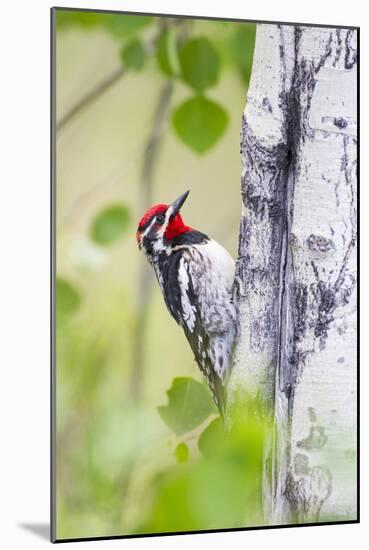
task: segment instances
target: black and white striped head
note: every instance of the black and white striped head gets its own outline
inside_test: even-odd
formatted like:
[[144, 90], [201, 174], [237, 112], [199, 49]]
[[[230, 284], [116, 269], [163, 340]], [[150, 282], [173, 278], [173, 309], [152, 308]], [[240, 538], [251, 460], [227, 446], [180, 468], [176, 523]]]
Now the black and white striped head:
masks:
[[190, 192], [187, 191], [181, 195], [170, 205], [162, 204], [158, 204], [151, 207], [140, 220], [136, 234], [136, 238], [140, 249], [143, 249], [146, 254], [150, 257], [165, 251], [169, 252], [173, 241], [177, 237], [182, 234], [193, 231], [191, 227], [185, 225], [181, 216], [180, 210]]

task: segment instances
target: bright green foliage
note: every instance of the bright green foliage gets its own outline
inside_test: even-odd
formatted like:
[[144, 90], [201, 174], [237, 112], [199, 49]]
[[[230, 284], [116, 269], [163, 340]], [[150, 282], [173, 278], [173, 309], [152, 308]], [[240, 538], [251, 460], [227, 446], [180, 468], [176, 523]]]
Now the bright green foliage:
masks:
[[111, 33], [117, 37], [124, 37], [128, 35], [133, 34], [144, 29], [154, 21], [154, 18], [150, 16], [138, 15], [129, 15], [123, 14], [119, 15], [111, 14], [106, 14], [104, 22], [105, 25]]
[[248, 424], [235, 427], [222, 437], [222, 443], [213, 447], [211, 454], [194, 462], [185, 464], [180, 469], [176, 468], [168, 469], [155, 481], [153, 501], [146, 519], [137, 532], [183, 531], [188, 530], [234, 528], [262, 523], [261, 486], [263, 471], [264, 444], [269, 433], [265, 425], [251, 416]]
[[181, 442], [183, 443], [178, 444], [174, 452], [176, 459], [179, 464], [183, 464], [184, 463], [188, 460], [189, 456], [189, 451], [188, 447], [185, 443]]
[[117, 241], [128, 228], [131, 221], [130, 210], [124, 205], [113, 205], [103, 210], [95, 219], [92, 225], [90, 234], [92, 239], [97, 243], [101, 245], [109, 245]]
[[[177, 106], [173, 117], [174, 129], [181, 142], [198, 154], [202, 154], [210, 150], [223, 136], [228, 125], [228, 113], [221, 105], [202, 96], [205, 91], [219, 83], [222, 69], [230, 66], [240, 74], [244, 83], [248, 84], [251, 72], [256, 28], [256, 24], [214, 21], [195, 26], [185, 26], [186, 39], [178, 22], [173, 23], [173, 19], [157, 18], [153, 16], [60, 10], [57, 13], [57, 28], [78, 27], [89, 29], [101, 28], [119, 40], [130, 37], [134, 38], [120, 50], [120, 56], [125, 66], [133, 71], [143, 70], [147, 56], [145, 45], [150, 45], [147, 51], [151, 50], [156, 59], [158, 69], [165, 78], [180, 78], [195, 91], [197, 96]], [[147, 38], [146, 28], [154, 23], [159, 31], [159, 38], [153, 41]], [[245, 95], [244, 84], [242, 90], [242, 102]], [[201, 34], [193, 37], [193, 32]], [[140, 33], [140, 41], [136, 37]], [[165, 21], [160, 31], [160, 25]]]
[[145, 51], [141, 41], [138, 39], [132, 39], [121, 51], [121, 58], [126, 69], [131, 69], [137, 71], [143, 68], [145, 61]]
[[82, 27], [87, 29], [103, 25], [105, 15], [98, 12], [78, 11], [69, 11], [64, 9], [62, 10], [56, 10], [56, 18], [57, 24], [59, 28], [66, 28], [76, 26]]
[[[58, 220], [64, 223], [58, 231], [58, 272], [66, 276], [57, 280], [56, 362], [57, 366], [57, 526], [59, 538], [119, 535], [189, 529], [236, 527], [261, 523], [259, 512], [260, 444], [264, 428], [245, 422], [249, 432], [225, 434], [206, 382], [177, 378], [198, 371], [184, 336], [165, 310], [158, 284], [144, 304], [143, 324], [138, 306], [145, 283], [144, 270], [150, 270], [134, 243], [133, 209], [135, 219], [142, 215], [141, 192], [145, 193], [142, 169], [144, 160], [154, 151], [151, 189], [153, 201], [170, 200], [176, 169], [186, 162], [186, 178], [203, 186], [201, 194], [216, 190], [214, 208], [224, 209], [221, 191], [225, 174], [230, 174], [228, 196], [237, 197], [237, 154], [239, 121], [244, 107], [247, 87], [237, 76], [251, 64], [253, 44], [245, 51], [248, 23], [197, 21], [95, 12], [60, 10], [56, 12], [58, 48], [58, 112], [61, 116], [102, 84], [97, 100], [83, 106], [83, 116], [73, 116], [72, 132], [57, 131], [61, 139], [58, 180]], [[146, 147], [152, 133], [159, 96], [170, 78], [174, 89], [169, 107], [175, 112], [168, 127], [169, 110], [162, 110], [159, 148]], [[121, 60], [128, 69], [121, 80], [103, 87], [115, 74]], [[217, 143], [221, 157], [189, 159], [190, 155], [210, 152]], [[212, 228], [214, 213], [209, 210], [203, 214], [203, 226]], [[237, 219], [230, 219], [227, 239], [237, 230]], [[102, 64], [85, 52], [97, 51], [107, 62]], [[141, 371], [134, 359], [143, 348]], [[139, 399], [131, 391], [139, 376]], [[91, 215], [86, 235], [83, 231], [85, 215]], [[170, 387], [167, 404], [157, 410], [158, 404], [166, 402], [165, 390]], [[86, 71], [79, 71], [80, 59], [86, 60]], [[145, 52], [143, 69], [136, 74], [142, 63], [141, 45]], [[222, 141], [232, 116], [228, 139]], [[224, 173], [218, 175], [219, 165], [224, 165]], [[237, 198], [228, 205], [230, 214]], [[81, 92], [70, 97], [71, 88]], [[205, 165], [209, 178], [202, 178]], [[183, 146], [192, 152], [183, 156]], [[154, 283], [152, 272], [146, 280]], [[105, 186], [98, 182], [109, 179]]]
[[75, 313], [78, 309], [80, 305], [81, 299], [79, 294], [77, 290], [65, 279], [61, 278], [57, 278], [56, 283], [56, 300], [57, 312], [58, 316], [66, 316]]
[[171, 30], [165, 30], [160, 37], [157, 44], [157, 50], [156, 52], [158, 64], [161, 71], [168, 77], [172, 77], [178, 74], [180, 70], [180, 68], [176, 43], [176, 38], [174, 32]]
[[71, 10], [64, 9], [56, 11], [57, 24], [59, 28], [78, 27], [82, 27], [88, 29], [96, 27], [103, 27], [115, 36], [119, 38], [128, 36], [142, 30], [154, 20], [149, 16], [141, 16], [125, 14], [110, 14], [108, 13]]
[[173, 380], [171, 388], [167, 392], [169, 401], [168, 405], [158, 407], [158, 411], [162, 419], [173, 432], [178, 436], [190, 431], [201, 424], [208, 416], [214, 412], [214, 405], [209, 390], [202, 384], [194, 379], [182, 377], [178, 377]]
[[216, 144], [225, 131], [228, 123], [228, 115], [221, 105], [213, 101], [201, 96], [197, 96], [182, 103], [175, 111], [173, 115], [173, 124], [179, 138], [188, 146], [198, 154], [204, 153]]
[[211, 457], [224, 443], [224, 430], [221, 418], [218, 417], [211, 422], [201, 434], [198, 441], [198, 447], [204, 457]]
[[179, 52], [179, 56], [182, 72], [183, 80], [194, 89], [199, 92], [213, 86], [217, 83], [219, 77], [220, 63], [219, 57], [215, 49], [209, 39], [205, 37], [199, 37], [187, 41], [181, 48]]

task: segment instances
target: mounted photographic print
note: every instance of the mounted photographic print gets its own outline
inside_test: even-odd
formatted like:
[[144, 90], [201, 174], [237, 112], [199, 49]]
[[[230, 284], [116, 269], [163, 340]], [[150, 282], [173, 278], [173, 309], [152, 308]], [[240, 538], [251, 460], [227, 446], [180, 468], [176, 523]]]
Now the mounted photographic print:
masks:
[[358, 28], [238, 20], [53, 8], [51, 14], [52, 32], [52, 367], [51, 516], [53, 541], [140, 536], [358, 522], [357, 397], [357, 240]]

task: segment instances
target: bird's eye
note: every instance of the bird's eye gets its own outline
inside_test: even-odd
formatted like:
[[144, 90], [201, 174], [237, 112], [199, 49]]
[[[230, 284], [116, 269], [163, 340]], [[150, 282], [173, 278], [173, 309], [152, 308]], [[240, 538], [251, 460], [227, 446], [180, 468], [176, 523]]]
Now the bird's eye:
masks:
[[160, 214], [161, 215], [157, 215], [156, 218], [156, 222], [161, 225], [162, 224], [164, 223], [165, 218], [164, 216]]

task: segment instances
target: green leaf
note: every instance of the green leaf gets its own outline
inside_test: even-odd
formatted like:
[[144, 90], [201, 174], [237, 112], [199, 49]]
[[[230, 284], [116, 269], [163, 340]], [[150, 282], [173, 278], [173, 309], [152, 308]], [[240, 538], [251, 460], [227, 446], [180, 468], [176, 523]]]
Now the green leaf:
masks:
[[187, 41], [181, 48], [179, 52], [179, 58], [181, 66], [183, 80], [193, 88], [200, 92], [216, 84], [219, 76], [220, 62], [217, 52], [207, 37], [199, 37]]
[[57, 315], [65, 316], [70, 315], [76, 312], [80, 305], [81, 300], [80, 296], [78, 292], [66, 279], [57, 277], [56, 282], [56, 307]]
[[103, 24], [105, 15], [98, 12], [88, 12], [83, 10], [79, 11], [57, 10], [56, 13], [56, 19], [57, 27], [62, 29], [75, 26], [79, 26], [87, 29], [95, 27]]
[[138, 71], [143, 68], [145, 61], [145, 51], [141, 41], [137, 39], [134, 39], [121, 49], [121, 58], [125, 67], [133, 70]]
[[181, 442], [183, 443], [178, 444], [174, 452], [176, 459], [179, 464], [183, 464], [184, 463], [188, 460], [189, 456], [189, 451], [188, 447], [185, 443]]
[[171, 77], [176, 75], [180, 72], [180, 68], [175, 33], [171, 30], [167, 30], [162, 33], [158, 42], [156, 54], [159, 67], [162, 72], [167, 76]]
[[199, 154], [203, 153], [215, 145], [225, 131], [228, 123], [228, 115], [221, 105], [202, 96], [198, 96], [184, 102], [176, 109], [173, 115], [173, 122], [175, 130], [179, 138], [189, 147]]
[[56, 15], [57, 27], [61, 29], [77, 26], [87, 29], [98, 27], [102, 28], [109, 32], [116, 37], [120, 38], [132, 35], [140, 31], [153, 22], [154, 18], [149, 16], [118, 14], [112, 14], [97, 12], [81, 11], [71, 11], [67, 10], [57, 10]]
[[243, 80], [247, 83], [249, 82], [252, 68], [256, 29], [256, 25], [249, 23], [242, 23], [233, 35], [231, 45], [233, 60], [239, 68]]
[[213, 411], [212, 399], [209, 391], [199, 382], [190, 378], [180, 377], [173, 380], [171, 388], [167, 392], [169, 401], [168, 405], [158, 407], [158, 411], [162, 419], [173, 432], [178, 436], [190, 431], [201, 424]]
[[222, 445], [224, 446], [224, 431], [222, 422], [220, 417], [218, 417], [212, 421], [201, 434], [198, 441], [198, 447], [203, 456], [211, 458], [213, 456], [218, 452]]
[[97, 243], [101, 245], [110, 245], [120, 238], [131, 222], [130, 210], [124, 205], [113, 205], [103, 210], [95, 219], [92, 225], [90, 234], [92, 239]]
[[105, 25], [112, 34], [117, 37], [122, 37], [130, 35], [142, 30], [144, 28], [153, 22], [154, 18], [150, 16], [138, 15], [114, 14], [107, 14], [105, 20]]

